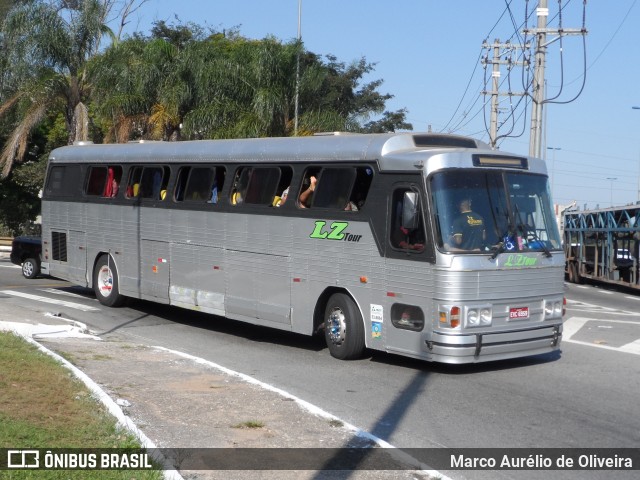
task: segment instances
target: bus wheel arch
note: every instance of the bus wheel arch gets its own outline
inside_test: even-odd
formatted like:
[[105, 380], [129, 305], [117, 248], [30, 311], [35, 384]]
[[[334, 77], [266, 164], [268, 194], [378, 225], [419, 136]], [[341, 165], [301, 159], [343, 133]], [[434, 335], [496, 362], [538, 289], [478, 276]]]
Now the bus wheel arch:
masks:
[[101, 304], [111, 307], [118, 307], [124, 304], [125, 297], [120, 294], [119, 283], [119, 275], [116, 263], [111, 255], [107, 253], [100, 253], [97, 257], [93, 267], [92, 284], [96, 297]]
[[365, 341], [365, 328], [363, 316], [358, 306], [353, 298], [346, 290], [338, 288], [329, 288], [323, 292], [316, 306], [314, 317], [314, 323], [319, 327], [323, 327], [325, 339], [330, 352], [333, 357], [343, 360], [357, 359], [362, 357], [366, 348]]

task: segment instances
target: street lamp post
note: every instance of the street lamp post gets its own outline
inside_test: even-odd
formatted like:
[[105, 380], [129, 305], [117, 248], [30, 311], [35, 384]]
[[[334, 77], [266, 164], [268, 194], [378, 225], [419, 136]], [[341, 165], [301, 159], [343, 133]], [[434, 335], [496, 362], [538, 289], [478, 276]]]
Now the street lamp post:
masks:
[[[639, 154], [639, 167], [638, 186], [638, 197], [637, 199], [640, 204], [640, 152]], [[640, 110], [640, 106], [632, 106], [632, 109], [635, 110]]]
[[610, 202], [612, 208], [613, 206], [613, 183], [616, 179], [617, 181], [617, 177], [607, 177], [607, 181], [608, 179], [610, 182]]
[[546, 147], [548, 151], [549, 150], [553, 151], [552, 159], [551, 176], [551, 190], [552, 198], [555, 198], [555, 190], [554, 186], [555, 182], [555, 176], [556, 176], [555, 172], [556, 160], [555, 155], [557, 150], [558, 151], [562, 149], [559, 147]]

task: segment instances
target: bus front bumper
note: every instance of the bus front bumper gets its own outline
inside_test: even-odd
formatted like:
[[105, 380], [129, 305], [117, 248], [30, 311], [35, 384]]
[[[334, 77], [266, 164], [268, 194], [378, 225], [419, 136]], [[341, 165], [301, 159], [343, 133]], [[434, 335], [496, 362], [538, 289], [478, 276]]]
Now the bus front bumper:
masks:
[[433, 361], [454, 364], [475, 363], [513, 358], [528, 355], [537, 355], [551, 352], [559, 349], [562, 335], [562, 323], [538, 328], [497, 333], [460, 334], [455, 335], [439, 332], [433, 332], [431, 340], [425, 342], [426, 348], [430, 354]]

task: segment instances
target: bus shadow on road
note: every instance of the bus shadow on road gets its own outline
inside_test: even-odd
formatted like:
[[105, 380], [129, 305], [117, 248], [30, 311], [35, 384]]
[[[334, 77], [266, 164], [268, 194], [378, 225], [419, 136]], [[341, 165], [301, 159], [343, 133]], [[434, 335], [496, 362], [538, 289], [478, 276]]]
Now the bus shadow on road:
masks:
[[267, 343], [280, 346], [313, 351], [320, 351], [326, 348], [324, 338], [318, 335], [308, 336], [292, 332], [230, 319], [221, 316], [144, 301], [132, 299], [128, 304], [128, 308], [150, 316], [154, 316], [169, 322], [208, 331], [241, 338], [258, 343]]

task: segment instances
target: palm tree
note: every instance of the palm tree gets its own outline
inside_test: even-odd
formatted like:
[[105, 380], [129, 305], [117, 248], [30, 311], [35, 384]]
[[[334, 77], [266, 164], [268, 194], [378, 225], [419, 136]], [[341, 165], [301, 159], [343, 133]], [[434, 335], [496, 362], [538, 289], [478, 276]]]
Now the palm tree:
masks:
[[27, 149], [29, 134], [46, 116], [61, 113], [66, 121], [69, 145], [75, 141], [88, 139], [89, 120], [87, 107], [90, 89], [86, 72], [87, 63], [97, 52], [104, 34], [113, 35], [105, 24], [106, 3], [98, 0], [81, 0], [64, 3], [35, 0], [20, 3], [9, 12], [2, 26], [2, 42], [6, 61], [18, 72], [12, 80], [3, 82], [14, 86], [11, 95], [0, 97], [0, 117], [13, 114], [17, 120], [0, 155], [1, 177], [7, 177], [15, 160], [21, 160]]

